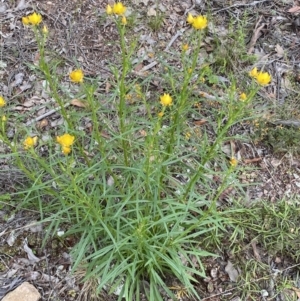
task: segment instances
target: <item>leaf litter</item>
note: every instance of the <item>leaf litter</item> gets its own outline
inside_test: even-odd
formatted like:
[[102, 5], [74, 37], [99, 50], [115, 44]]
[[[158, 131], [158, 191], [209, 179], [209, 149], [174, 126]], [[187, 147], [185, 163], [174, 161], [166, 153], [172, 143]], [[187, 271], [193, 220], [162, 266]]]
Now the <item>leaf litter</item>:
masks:
[[[17, 5], [5, 2], [0, 4], [1, 37], [6, 51], [1, 55], [0, 68], [0, 91], [6, 98], [11, 99], [10, 110], [14, 113], [29, 111], [30, 108], [35, 108], [35, 112], [28, 115], [25, 126], [39, 122], [39, 128], [44, 131], [49, 130], [49, 124], [54, 129], [63, 122], [56, 108], [51, 107], [51, 100], [45, 87], [39, 84], [39, 79], [31, 78], [32, 74], [24, 62], [36, 63], [36, 48], [31, 46], [32, 37], [18, 33], [21, 27], [20, 20], [25, 10], [31, 11], [33, 7], [43, 12], [49, 23], [49, 40], [48, 47], [60, 55], [70, 67], [73, 63], [71, 59], [79, 49], [82, 62], [89, 76], [101, 75], [106, 90], [108, 94], [110, 73], [107, 63], [111, 58], [112, 46], [107, 41], [116, 39], [116, 35], [110, 23], [100, 27], [98, 21], [105, 9], [92, 1], [86, 1], [63, 3], [57, 0], [47, 1], [30, 1], [20, 0]], [[299, 39], [287, 24], [283, 32], [274, 30], [274, 36], [269, 28], [271, 21], [268, 14], [270, 1], [253, 1], [249, 3], [242, 1], [233, 4], [229, 1], [212, 1], [208, 4], [203, 1], [175, 1], [163, 0], [157, 8], [151, 0], [133, 0], [132, 5], [142, 19], [145, 14], [154, 18], [159, 10], [167, 16], [157, 33], [151, 33], [144, 24], [137, 31], [142, 43], [138, 53], [137, 61], [143, 62], [136, 70], [137, 73], [150, 71], [155, 74], [159, 64], [154, 57], [150, 58], [148, 54], [170, 49], [180, 52], [185, 23], [184, 18], [189, 11], [193, 13], [205, 12], [211, 9], [218, 19], [210, 29], [211, 33], [216, 33], [218, 37], [226, 36], [226, 23], [229, 19], [229, 13], [239, 17], [249, 7], [259, 13], [260, 17], [256, 20], [250, 15], [250, 23], [253, 27], [247, 51], [261, 57], [260, 64], [271, 63], [275, 57], [285, 63], [285, 54], [299, 61], [299, 54], [293, 50], [299, 46]], [[65, 245], [54, 239], [42, 249], [41, 244], [42, 231], [25, 228], [24, 218], [35, 220], [39, 216], [33, 213], [24, 212], [18, 213], [9, 220], [0, 218], [0, 238], [6, 254], [14, 248], [16, 252], [11, 256], [5, 257], [6, 265], [1, 269], [0, 283], [3, 279], [12, 280], [0, 289], [0, 297], [6, 293], [26, 278], [43, 288], [45, 300], [53, 295], [58, 295], [65, 300], [76, 300], [69, 292], [75, 291], [75, 297], [80, 295], [80, 279], [70, 274], [71, 261], [69, 253], [76, 240], [71, 237]], [[289, 191], [289, 196], [300, 192], [299, 181], [291, 181], [290, 186], [287, 190], [286, 174], [290, 172], [289, 165], [293, 168], [294, 180], [299, 178], [299, 170], [289, 163], [289, 158], [277, 158], [271, 153], [265, 154], [255, 146], [244, 144], [242, 153], [237, 154], [247, 164], [256, 164], [260, 170], [256, 180], [262, 184], [250, 188], [248, 194], [251, 201], [263, 197], [273, 202], [282, 197]], [[227, 295], [230, 301], [240, 297], [233, 297], [229, 294], [233, 289], [226, 286], [227, 281], [238, 282], [239, 273], [235, 266], [235, 259], [227, 260], [220, 254], [220, 260], [207, 260], [205, 264], [211, 277], [204, 286], [199, 288], [204, 300], [220, 300]], [[294, 5], [288, 9], [278, 1], [272, 1], [277, 14], [282, 16], [282, 22], [287, 22], [286, 13], [294, 18], [299, 12], [299, 5]], [[86, 105], [81, 100], [73, 99], [66, 107], [70, 105], [83, 110]], [[256, 245], [252, 244], [253, 258], [265, 260]], [[194, 125], [200, 127], [208, 121], [204, 120], [194, 120]], [[10, 45], [17, 45], [18, 57], [14, 52]], [[72, 41], [65, 43], [67, 30]], [[41, 263], [41, 258], [46, 258], [46, 269]], [[23, 242], [28, 235], [34, 241]], [[291, 289], [299, 296], [300, 288]], [[269, 49], [266, 44], [274, 44], [274, 48]], [[113, 185], [111, 176], [108, 180], [108, 185]], [[57, 71], [64, 75], [66, 70], [62, 69]], [[40, 108], [46, 102], [50, 107]], [[286, 5], [293, 5], [292, 1], [286, 1]], [[181, 295], [182, 299], [189, 300], [187, 296]], [[208, 44], [214, 39], [207, 37]], [[289, 35], [293, 36], [291, 40], [285, 39]], [[56, 19], [58, 15], [62, 16], [61, 20]], [[106, 301], [113, 297], [106, 296]], [[14, 189], [8, 185], [6, 189]], [[77, 45], [77, 50], [71, 45]], [[14, 98], [16, 92], [19, 97]], [[206, 95], [208, 99], [212, 95]], [[55, 286], [49, 284], [55, 282]], [[246, 182], [250, 179], [245, 177]]]

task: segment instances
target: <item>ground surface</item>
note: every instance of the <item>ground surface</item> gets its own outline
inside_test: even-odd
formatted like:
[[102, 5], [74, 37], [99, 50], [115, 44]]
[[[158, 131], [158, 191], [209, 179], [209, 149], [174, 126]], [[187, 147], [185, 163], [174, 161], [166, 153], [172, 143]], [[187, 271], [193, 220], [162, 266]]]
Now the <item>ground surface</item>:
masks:
[[[0, 1], [0, 41], [1, 45], [0, 70], [0, 92], [8, 101], [8, 108], [11, 120], [22, 116], [33, 130], [41, 133], [54, 132], [57, 126], [63, 122], [59, 113], [55, 112], [37, 121], [34, 120], [53, 109], [51, 100], [44, 89], [43, 80], [29, 68], [28, 64], [34, 64], [38, 58], [37, 48], [31, 32], [22, 26], [21, 17], [34, 10], [40, 12], [49, 29], [48, 50], [52, 51], [53, 55], [64, 62], [63, 66], [58, 68], [58, 72], [67, 75], [76, 65], [83, 68], [87, 76], [95, 77], [101, 74], [104, 88], [111, 76], [108, 66], [108, 61], [118, 58], [118, 47], [116, 31], [112, 23], [106, 19], [105, 10], [106, 2], [90, 0], [63, 1], [59, 0], [45, 1]], [[179, 34], [188, 29], [185, 21], [187, 12], [195, 14], [210, 14], [214, 25], [209, 28], [207, 41], [215, 35], [225, 43], [223, 48], [226, 56], [232, 37], [226, 38], [229, 25], [237, 26], [238, 21], [244, 19], [247, 30], [247, 50], [259, 57], [259, 66], [264, 65], [273, 76], [272, 84], [260, 94], [266, 105], [272, 104], [276, 108], [292, 98], [300, 100], [300, 96], [295, 87], [291, 85], [298, 76], [300, 68], [300, 24], [297, 14], [297, 1], [282, 0], [262, 1], [243, 0], [239, 1], [190, 1], [160, 0], [157, 8], [154, 2], [149, 0], [134, 0], [125, 2], [138, 24], [131, 29], [132, 34], [139, 38], [140, 46], [136, 57], [140, 60], [143, 56], [142, 64], [138, 64], [135, 71], [156, 72], [156, 55], [167, 48], [171, 51], [180, 51], [184, 35]], [[39, 217], [38, 212], [24, 211], [11, 213], [12, 209], [6, 204], [0, 212], [0, 300], [4, 293], [8, 291], [9, 284], [1, 290], [1, 281], [12, 277], [19, 276], [33, 283], [43, 295], [43, 300], [98, 300], [84, 293], [90, 291], [79, 282], [82, 276], [79, 271], [75, 276], [70, 274], [70, 248], [76, 243], [76, 238], [60, 239], [59, 237], [50, 240], [42, 247], [43, 227], [34, 223]], [[243, 164], [257, 169], [239, 176], [242, 183], [257, 183], [248, 189], [249, 203], [262, 199], [274, 202], [284, 197], [292, 197], [300, 192], [300, 159], [297, 155], [284, 152], [274, 154], [269, 144], [243, 144], [236, 146], [236, 153]], [[230, 252], [225, 250], [216, 250], [220, 255], [220, 259], [206, 261], [208, 277], [199, 284], [198, 290], [205, 300], [240, 300], [227, 268]], [[245, 246], [243, 262], [250, 262], [260, 256], [260, 264], [270, 267], [270, 273], [274, 273], [273, 269], [279, 269], [293, 278], [297, 271], [292, 266], [298, 263], [285, 258], [268, 256], [264, 251], [253, 245]], [[6, 194], [14, 190], [14, 183], [20, 181], [17, 174], [9, 169], [9, 164], [2, 159], [1, 164], [1, 188]], [[155, 14], [163, 14], [163, 22], [153, 30], [154, 25], [150, 22]], [[244, 66], [234, 61], [234, 50], [231, 68], [238, 73], [243, 71]], [[262, 283], [261, 288], [272, 292], [271, 284]], [[9, 123], [9, 130], [12, 137], [15, 131], [13, 121]], [[177, 284], [170, 281], [170, 285], [179, 293], [175, 288]], [[189, 300], [182, 291], [181, 297], [185, 300]], [[265, 300], [262, 293], [256, 300]], [[292, 113], [295, 120], [300, 111]], [[275, 300], [286, 300], [281, 295]], [[253, 281], [259, 281], [259, 275], [255, 276]], [[115, 299], [105, 295], [104, 300]], [[5, 204], [5, 198], [0, 201]]]

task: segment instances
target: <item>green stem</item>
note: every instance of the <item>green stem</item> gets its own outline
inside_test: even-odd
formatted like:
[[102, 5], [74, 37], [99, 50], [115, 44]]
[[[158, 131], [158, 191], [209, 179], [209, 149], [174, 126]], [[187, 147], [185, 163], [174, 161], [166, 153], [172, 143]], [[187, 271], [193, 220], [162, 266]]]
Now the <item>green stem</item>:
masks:
[[128, 60], [126, 51], [125, 36], [124, 37], [125, 31], [125, 26], [121, 24], [119, 19], [116, 20], [117, 27], [119, 31], [120, 37], [120, 41], [122, 61], [122, 68], [121, 77], [119, 83], [119, 104], [118, 113], [120, 124], [121, 140], [123, 152], [124, 160], [126, 166], [129, 166], [128, 154], [127, 145], [128, 147], [125, 137], [126, 129], [126, 125], [125, 123], [127, 115], [126, 112], [126, 83], [125, 81], [128, 70]]

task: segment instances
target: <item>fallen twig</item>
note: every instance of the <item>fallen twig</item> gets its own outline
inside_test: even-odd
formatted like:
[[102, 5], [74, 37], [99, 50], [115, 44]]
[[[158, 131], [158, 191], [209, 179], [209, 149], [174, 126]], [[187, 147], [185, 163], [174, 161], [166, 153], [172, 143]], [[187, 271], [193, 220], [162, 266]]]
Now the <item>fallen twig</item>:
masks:
[[[54, 109], [47, 112], [46, 113], [31, 120], [27, 121], [26, 125], [30, 125], [34, 123], [43, 119], [44, 118], [53, 114], [61, 109], [61, 107], [58, 107]], [[68, 107], [70, 104], [71, 103], [66, 103], [64, 106], [64, 108]]]
[[255, 26], [254, 30], [253, 31], [253, 36], [252, 36], [249, 44], [249, 48], [247, 53], [250, 54], [253, 52], [254, 48], [254, 46], [261, 35], [261, 30], [264, 28], [265, 24], [266, 23], [262, 23], [262, 24], [259, 28], [258, 26], [260, 23], [262, 19], [262, 17], [261, 15], [258, 21]]
[[252, 6], [265, 2], [270, 0], [262, 0], [260, 1], [254, 1], [250, 3], [238, 3], [224, 8], [214, 11], [213, 14], [215, 14], [225, 10], [227, 10], [234, 7], [248, 6]]
[[300, 127], [300, 121], [296, 120], [275, 120], [277, 121], [272, 121], [273, 124], [278, 125], [291, 126]]

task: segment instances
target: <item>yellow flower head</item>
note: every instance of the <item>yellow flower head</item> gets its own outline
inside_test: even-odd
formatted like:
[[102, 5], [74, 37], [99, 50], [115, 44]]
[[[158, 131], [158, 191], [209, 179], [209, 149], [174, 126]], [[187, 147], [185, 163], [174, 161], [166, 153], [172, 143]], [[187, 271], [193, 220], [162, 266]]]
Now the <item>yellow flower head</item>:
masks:
[[119, 15], [123, 15], [125, 13], [126, 9], [126, 7], [120, 2], [118, 2], [114, 4], [112, 9], [113, 13]]
[[109, 16], [110, 15], [114, 12], [113, 11], [112, 7], [108, 4], [106, 8], [106, 12]]
[[158, 117], [161, 117], [159, 118], [163, 117], [164, 113], [164, 111], [163, 113], [162, 111], [158, 113]]
[[195, 17], [194, 18], [194, 19], [191, 25], [196, 29], [200, 29], [201, 30], [207, 27], [207, 17], [205, 16], [200, 15]]
[[65, 133], [65, 134], [61, 136], [57, 136], [56, 139], [57, 142], [63, 147], [71, 148], [69, 147], [74, 143], [75, 137], [67, 133]]
[[258, 84], [263, 86], [268, 85], [271, 81], [271, 75], [267, 72], [258, 72], [256, 78], [256, 82], [257, 80]]
[[238, 160], [236, 158], [232, 157], [229, 161], [229, 162], [232, 167], [236, 167], [238, 164]]
[[26, 16], [24, 17], [22, 17], [22, 21], [23, 25], [29, 25], [30, 22], [28, 17]]
[[188, 13], [187, 19], [186, 20], [189, 24], [193, 24], [194, 20], [194, 16], [193, 18], [192, 14]]
[[81, 69], [77, 69], [73, 71], [69, 74], [69, 76], [71, 81], [77, 83], [83, 82], [84, 74], [82, 70]]
[[42, 33], [45, 35], [47, 35], [49, 31], [47, 26], [45, 24], [42, 29]]
[[247, 99], [247, 95], [245, 93], [241, 93], [240, 95], [240, 99], [241, 101], [245, 101]]
[[[41, 15], [36, 13], [35, 11], [33, 14], [27, 16], [28, 20], [28, 23], [32, 25], [37, 25], [41, 23], [42, 21], [42, 17]], [[23, 23], [24, 25], [24, 22]]]
[[62, 153], [66, 155], [67, 155], [71, 152], [71, 148], [69, 147], [63, 146], [62, 149]]
[[7, 120], [7, 118], [4, 114], [1, 119], [3, 121], [1, 122], [6, 122]]
[[170, 106], [172, 103], [172, 99], [170, 95], [165, 93], [163, 94], [165, 95], [160, 96], [160, 103], [164, 106]]
[[183, 51], [187, 51], [189, 49], [189, 45], [188, 44], [184, 44], [182, 47], [182, 49]]
[[256, 67], [252, 69], [249, 73], [250, 76], [254, 78], [256, 78], [258, 73], [257, 67]]
[[38, 137], [36, 136], [34, 137], [28, 137], [24, 140], [23, 145], [24, 145], [24, 149], [26, 150], [33, 147], [37, 144]]
[[125, 16], [123, 16], [121, 20], [122, 24], [125, 25], [127, 24], [127, 20]]
[[4, 107], [6, 104], [6, 103], [5, 99], [1, 96], [0, 97], [0, 107]]

